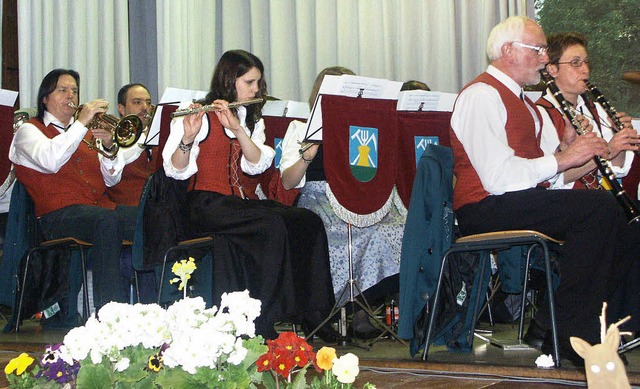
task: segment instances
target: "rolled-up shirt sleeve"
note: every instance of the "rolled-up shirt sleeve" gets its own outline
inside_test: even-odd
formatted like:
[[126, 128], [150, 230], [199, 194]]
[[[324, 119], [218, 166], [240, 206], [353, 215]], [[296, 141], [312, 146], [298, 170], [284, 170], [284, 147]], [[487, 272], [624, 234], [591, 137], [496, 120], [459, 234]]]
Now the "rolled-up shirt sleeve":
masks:
[[[282, 154], [279, 167], [281, 174], [288, 168], [295, 164], [301, 157], [299, 152], [301, 143], [304, 139], [306, 132], [306, 123], [295, 120], [290, 122], [283, 140], [282, 143]], [[305, 185], [306, 179], [306, 174], [305, 174], [295, 188], [301, 188]]]

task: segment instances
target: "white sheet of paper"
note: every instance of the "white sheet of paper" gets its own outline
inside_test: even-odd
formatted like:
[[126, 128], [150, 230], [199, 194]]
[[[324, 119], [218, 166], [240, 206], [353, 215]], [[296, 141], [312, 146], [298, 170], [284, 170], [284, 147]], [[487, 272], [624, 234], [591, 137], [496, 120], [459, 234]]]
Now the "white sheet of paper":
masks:
[[18, 96], [18, 92], [4, 89], [0, 89], [0, 105], [12, 107], [15, 105]]
[[[173, 105], [179, 105], [180, 102], [198, 100], [204, 98], [208, 92], [204, 91], [201, 91], [167, 87], [164, 92], [160, 100], [160, 104], [174, 103]], [[158, 105], [154, 114], [150, 129], [144, 144], [153, 146], [157, 146], [159, 142], [160, 123], [162, 114], [163, 107], [162, 105]]]
[[348, 97], [356, 97], [394, 100], [398, 98], [398, 94], [402, 86], [402, 82], [373, 78], [348, 75], [336, 76], [326, 75], [320, 88], [318, 96], [311, 111], [310, 117], [307, 123], [306, 140], [320, 142], [322, 139], [322, 121], [321, 102], [323, 94], [347, 96]]
[[268, 100], [263, 107], [262, 112], [263, 117], [264, 116], [289, 117], [305, 119], [309, 117], [310, 110], [307, 103], [288, 100]]

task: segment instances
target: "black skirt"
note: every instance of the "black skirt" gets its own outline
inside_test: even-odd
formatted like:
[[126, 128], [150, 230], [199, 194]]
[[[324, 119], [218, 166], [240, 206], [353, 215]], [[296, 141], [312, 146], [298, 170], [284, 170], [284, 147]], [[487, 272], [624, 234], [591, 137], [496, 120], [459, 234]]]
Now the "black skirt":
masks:
[[190, 191], [187, 197], [187, 223], [195, 236], [214, 236], [212, 301], [217, 305], [222, 293], [248, 289], [251, 296], [262, 301], [261, 315], [256, 322], [257, 333], [268, 335], [273, 333], [273, 324], [279, 321], [299, 323], [310, 317], [318, 318], [329, 313], [335, 302], [331, 279], [327, 239], [322, 220], [314, 213], [306, 209], [291, 207], [269, 200], [244, 200], [238, 197], [205, 191]]

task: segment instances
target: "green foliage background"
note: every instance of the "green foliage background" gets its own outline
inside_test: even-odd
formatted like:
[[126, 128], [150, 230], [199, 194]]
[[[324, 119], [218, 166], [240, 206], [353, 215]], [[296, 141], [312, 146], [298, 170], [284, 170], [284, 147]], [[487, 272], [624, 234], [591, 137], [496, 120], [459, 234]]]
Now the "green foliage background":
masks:
[[624, 111], [635, 117], [640, 117], [640, 85], [630, 83], [622, 79], [623, 73], [629, 71], [640, 71], [640, 0], [537, 0], [535, 4], [537, 17], [546, 34], [561, 32], [574, 31], [585, 35], [588, 40], [588, 50], [590, 62], [590, 79], [618, 111]]

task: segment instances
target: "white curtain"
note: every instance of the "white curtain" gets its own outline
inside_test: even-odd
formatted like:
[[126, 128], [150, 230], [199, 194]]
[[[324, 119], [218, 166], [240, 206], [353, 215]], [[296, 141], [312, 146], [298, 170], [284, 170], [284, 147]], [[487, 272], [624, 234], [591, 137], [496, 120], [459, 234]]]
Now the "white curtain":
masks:
[[316, 74], [325, 67], [339, 65], [350, 68], [360, 75], [402, 81], [413, 79], [424, 81], [434, 90], [455, 92], [486, 68], [485, 43], [490, 29], [506, 16], [527, 14], [528, 0], [206, 0], [160, 0], [156, 2], [157, 53], [129, 53], [128, 0], [20, 0], [18, 4], [19, 26], [20, 100], [23, 107], [35, 105], [38, 86], [46, 73], [57, 67], [76, 69], [81, 75], [81, 102], [103, 97], [112, 103], [110, 112], [115, 113], [117, 90], [130, 81], [130, 69], [137, 56], [157, 54], [157, 89], [160, 95], [168, 86], [208, 91], [214, 65], [225, 50], [241, 48], [252, 52], [263, 60], [270, 94], [282, 99], [306, 101]]
[[415, 79], [426, 82], [433, 90], [455, 92], [486, 68], [485, 44], [491, 27], [510, 15], [526, 15], [527, 0], [237, 0], [196, 0], [184, 1], [158, 0], [158, 71], [158, 90], [161, 94], [167, 86], [192, 89], [207, 90], [215, 63], [224, 51], [239, 48], [253, 52], [263, 61], [270, 94], [278, 98], [306, 101], [316, 74], [325, 67], [337, 65], [348, 67], [360, 75], [402, 81]]
[[80, 1], [76, 0], [18, 0], [20, 84], [20, 101], [22, 107], [36, 106], [37, 92], [43, 77], [51, 70], [57, 68], [75, 69], [80, 75], [80, 103], [99, 98], [103, 98], [110, 102], [110, 113], [117, 114], [117, 92], [121, 86], [129, 82], [129, 52], [127, 0]]

